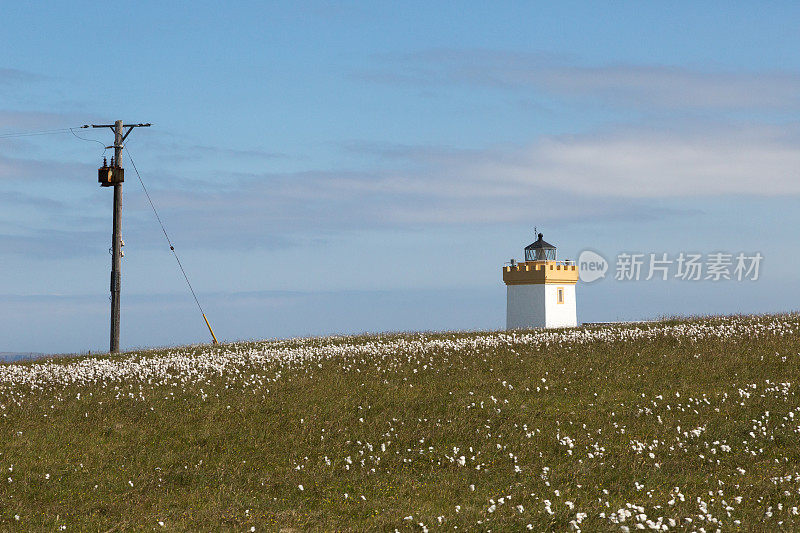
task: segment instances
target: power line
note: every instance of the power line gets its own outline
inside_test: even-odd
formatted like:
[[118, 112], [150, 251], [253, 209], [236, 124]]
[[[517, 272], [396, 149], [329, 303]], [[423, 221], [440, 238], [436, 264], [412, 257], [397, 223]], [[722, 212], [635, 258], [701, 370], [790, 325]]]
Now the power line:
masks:
[[63, 128], [61, 129], [47, 130], [35, 132], [26, 132], [16, 133], [0, 134], [0, 138], [8, 138], [29, 136], [46, 135], [71, 132], [70, 131], [75, 128]]
[[200, 311], [211, 334], [215, 344], [217, 344], [217, 340], [202, 307], [196, 294], [192, 286], [171, 240], [145, 185], [136, 166], [128, 147], [124, 146], [139, 181], [165, 237], [170, 249], [174, 256], [193, 297]]
[[96, 142], [100, 144], [104, 147], [104, 151], [109, 148], [102, 142], [98, 140], [94, 139], [90, 139], [82, 137], [76, 134], [73, 130], [77, 128], [69, 128], [69, 130], [72, 134], [72, 135], [81, 140], [92, 142]]

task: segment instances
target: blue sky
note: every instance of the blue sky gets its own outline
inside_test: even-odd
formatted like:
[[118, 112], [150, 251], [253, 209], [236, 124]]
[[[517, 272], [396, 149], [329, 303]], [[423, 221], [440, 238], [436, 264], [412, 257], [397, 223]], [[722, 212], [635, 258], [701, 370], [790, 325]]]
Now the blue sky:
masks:
[[[363, 331], [500, 328], [504, 325], [505, 292], [499, 268], [533, 239], [534, 225], [568, 258], [589, 247], [612, 259], [618, 252], [762, 252], [761, 279], [751, 283], [621, 282], [610, 279], [578, 287], [579, 320], [592, 321], [647, 318], [676, 314], [763, 312], [797, 309], [800, 290], [796, 229], [800, 223], [800, 6], [787, 2], [756, 3], [310, 2], [139, 2], [122, 6], [79, 2], [4, 5], [0, 87], [0, 351], [51, 352], [101, 351], [107, 348], [111, 192], [96, 185], [95, 173], [111, 131], [77, 131], [87, 142], [68, 133], [21, 137], [2, 135], [72, 127], [92, 122], [153, 122], [152, 128], [134, 131], [127, 143], [218, 335], [229, 340]], [[134, 174], [129, 169], [125, 190], [122, 348], [207, 341], [207, 333]]]

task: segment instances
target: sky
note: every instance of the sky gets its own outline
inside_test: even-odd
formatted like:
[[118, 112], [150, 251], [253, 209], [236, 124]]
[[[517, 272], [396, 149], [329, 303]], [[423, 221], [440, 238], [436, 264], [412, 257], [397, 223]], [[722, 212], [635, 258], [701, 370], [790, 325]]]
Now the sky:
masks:
[[[126, 143], [218, 338], [225, 341], [378, 331], [501, 329], [505, 323], [505, 292], [500, 268], [543, 232], [563, 260], [593, 249], [610, 262], [605, 278], [577, 285], [578, 321], [636, 320], [681, 315], [781, 312], [799, 309], [800, 143], [800, 4], [789, 2], [229, 2], [143, 2], [101, 5], [77, 1], [4, 3], [0, 73], [0, 352], [75, 353], [107, 351], [112, 192], [98, 186], [95, 172], [113, 139], [111, 130], [69, 129], [92, 123], [153, 123], [132, 133]], [[125, 158], [121, 348], [208, 342], [210, 336], [133, 171]], [[762, 255], [758, 280], [616, 280], [619, 253], [676, 257], [681, 253]]]

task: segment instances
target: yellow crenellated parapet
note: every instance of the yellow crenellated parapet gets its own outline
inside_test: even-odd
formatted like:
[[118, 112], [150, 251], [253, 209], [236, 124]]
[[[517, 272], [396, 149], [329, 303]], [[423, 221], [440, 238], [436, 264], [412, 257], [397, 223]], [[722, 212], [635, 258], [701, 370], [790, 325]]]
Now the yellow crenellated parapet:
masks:
[[576, 265], [571, 263], [570, 264], [554, 261], [531, 261], [518, 263], [514, 266], [507, 266], [503, 267], [503, 282], [508, 285], [525, 284], [575, 284], [578, 280], [579, 273]]

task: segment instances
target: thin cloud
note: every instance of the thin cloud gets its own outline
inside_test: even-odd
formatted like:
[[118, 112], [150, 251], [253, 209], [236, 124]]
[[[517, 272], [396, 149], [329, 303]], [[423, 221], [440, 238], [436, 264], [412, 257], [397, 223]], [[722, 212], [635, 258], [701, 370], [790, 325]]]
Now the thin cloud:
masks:
[[521, 184], [549, 184], [562, 190], [579, 191], [591, 195], [611, 195], [630, 198], [712, 197], [737, 195], [776, 196], [800, 194], [800, 136], [795, 126], [771, 127], [733, 125], [709, 130], [663, 131], [648, 132], [634, 129], [601, 136], [597, 135], [556, 137], [545, 139], [528, 149], [527, 164], [501, 169], [507, 177]]
[[27, 83], [46, 79], [44, 76], [23, 70], [11, 68], [0, 68], [0, 85], [14, 85]]
[[5, 253], [16, 254], [36, 258], [56, 258], [61, 259], [89, 255], [97, 252], [106, 243], [107, 231], [59, 230], [40, 230], [29, 230], [21, 234], [11, 234], [0, 232], [0, 248]]
[[0, 154], [0, 182], [22, 182], [37, 183], [46, 182], [51, 183], [55, 181], [63, 183], [76, 182], [86, 176], [91, 176], [96, 173], [96, 167], [91, 165], [47, 159], [43, 159], [8, 157]]
[[45, 130], [51, 130], [61, 128], [77, 127], [86, 121], [86, 116], [75, 113], [60, 113], [37, 111], [28, 111], [0, 110], [0, 135], [11, 133], [25, 133], [30, 131]]
[[16, 191], [0, 191], [0, 205], [8, 206], [5, 208], [14, 207], [33, 208], [51, 211], [58, 211], [62, 210], [68, 205], [66, 202], [41, 196], [33, 195]]
[[609, 104], [641, 108], [732, 110], [771, 110], [800, 108], [800, 73], [775, 71], [745, 72], [694, 69], [678, 66], [638, 64], [585, 65], [563, 57], [487, 50], [432, 50], [413, 54], [378, 58], [384, 64], [371, 70], [354, 74], [358, 78], [378, 83], [405, 84], [420, 86], [453, 85], [471, 85], [513, 89], [531, 89], [559, 97], [569, 97], [596, 100]]
[[409, 192], [442, 199], [469, 198], [488, 201], [492, 198], [511, 198], [538, 194], [542, 191], [556, 190], [589, 197], [645, 198], [709, 197], [728, 195], [774, 196], [800, 194], [800, 127], [795, 124], [768, 126], [748, 124], [729, 124], [703, 128], [693, 123], [679, 128], [662, 129], [622, 128], [583, 135], [546, 136], [527, 146], [473, 150], [404, 146], [380, 148], [372, 145], [349, 144], [349, 149], [359, 149], [369, 154], [400, 161], [396, 166], [413, 169], [385, 183], [398, 193]]
[[225, 158], [255, 160], [289, 159], [290, 155], [283, 153], [257, 149], [243, 149], [209, 145], [174, 142], [160, 142], [156, 140], [146, 140], [141, 143], [156, 150], [160, 159], [168, 161], [192, 161], [206, 158], [215, 159]]

